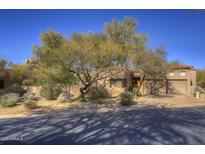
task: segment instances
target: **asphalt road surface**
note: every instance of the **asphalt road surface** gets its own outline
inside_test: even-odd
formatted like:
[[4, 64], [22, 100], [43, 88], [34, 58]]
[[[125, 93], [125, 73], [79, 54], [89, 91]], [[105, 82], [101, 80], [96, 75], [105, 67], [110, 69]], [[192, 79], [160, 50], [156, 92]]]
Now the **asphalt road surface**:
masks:
[[91, 112], [78, 109], [67, 110], [58, 112], [52, 112], [46, 115], [41, 115], [33, 117], [9, 119], [0, 119], [0, 144], [44, 144], [67, 145], [110, 144], [176, 144], [205, 144], [205, 108], [170, 109], [162, 108], [143, 108], [127, 111], [120, 111], [98, 112], [93, 111]]

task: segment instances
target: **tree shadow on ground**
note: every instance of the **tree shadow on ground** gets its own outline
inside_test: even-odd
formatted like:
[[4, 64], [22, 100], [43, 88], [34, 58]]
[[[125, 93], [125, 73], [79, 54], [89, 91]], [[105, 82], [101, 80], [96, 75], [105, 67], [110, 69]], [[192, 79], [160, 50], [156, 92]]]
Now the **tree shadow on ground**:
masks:
[[22, 137], [22, 141], [0, 141], [1, 144], [58, 144], [73, 144], [71, 145], [79, 144], [83, 145], [94, 144], [205, 144], [205, 108], [170, 109], [164, 108], [145, 107], [147, 108], [143, 108], [127, 111], [121, 111], [123, 110], [104, 112], [90, 112], [87, 110], [72, 109], [48, 114], [35, 117], [0, 120], [0, 137]]

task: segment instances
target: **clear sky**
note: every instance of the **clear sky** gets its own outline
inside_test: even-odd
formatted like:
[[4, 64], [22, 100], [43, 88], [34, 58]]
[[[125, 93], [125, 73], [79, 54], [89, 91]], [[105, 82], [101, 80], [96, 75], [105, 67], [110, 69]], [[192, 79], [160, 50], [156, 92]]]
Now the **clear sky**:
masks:
[[168, 59], [172, 60], [176, 59], [185, 64], [195, 66], [195, 68], [205, 68], [205, 10], [200, 10], [196, 11], [190, 10], [0, 10], [0, 57], [16, 63], [24, 63], [25, 59], [32, 56], [32, 46], [35, 44], [39, 44], [39, 33], [45, 31], [50, 28], [60, 32], [68, 37], [70, 36], [72, 32], [102, 32], [104, 23], [109, 22], [114, 18], [121, 20], [126, 16], [130, 16], [137, 19], [139, 21], [139, 25], [136, 31], [145, 33], [149, 38], [149, 48], [155, 48], [162, 44], [165, 46], [168, 52]]

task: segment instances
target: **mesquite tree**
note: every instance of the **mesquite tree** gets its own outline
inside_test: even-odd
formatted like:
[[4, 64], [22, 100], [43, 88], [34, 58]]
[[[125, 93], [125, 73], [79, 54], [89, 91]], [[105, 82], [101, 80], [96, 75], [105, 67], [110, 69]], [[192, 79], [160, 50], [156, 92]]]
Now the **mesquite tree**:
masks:
[[[120, 21], [114, 20], [110, 23], [105, 24], [104, 31], [101, 33], [73, 33], [69, 39], [59, 33], [54, 31], [50, 30], [46, 32], [42, 33], [40, 39], [42, 44], [39, 46], [34, 46], [33, 52], [34, 56], [38, 59], [38, 68], [41, 68], [43, 70], [51, 70], [55, 69], [56, 73], [60, 67], [61, 70], [58, 76], [58, 81], [61, 81], [65, 79], [66, 74], [71, 74], [80, 85], [80, 92], [82, 96], [85, 96], [86, 94], [93, 85], [97, 83], [101, 80], [112, 76], [120, 72], [116, 71], [109, 69], [112, 66], [135, 66], [140, 69], [144, 70], [144, 74], [146, 74], [148, 66], [152, 67], [152, 63], [157, 64], [154, 61], [150, 64], [145, 64], [145, 67], [141, 67], [144, 62], [148, 63], [145, 58], [148, 56], [150, 60], [159, 59], [162, 54], [158, 54], [158, 52], [153, 53], [147, 50], [146, 51], [146, 46], [147, 38], [144, 34], [136, 32], [137, 25], [137, 21], [127, 16], [124, 20]], [[141, 57], [142, 59], [138, 58]]]

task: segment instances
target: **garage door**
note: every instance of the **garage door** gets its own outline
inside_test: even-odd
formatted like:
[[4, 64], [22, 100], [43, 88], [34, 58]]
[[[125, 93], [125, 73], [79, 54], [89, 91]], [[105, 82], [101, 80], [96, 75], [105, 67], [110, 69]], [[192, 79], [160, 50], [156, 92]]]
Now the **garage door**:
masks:
[[186, 95], [187, 93], [187, 80], [169, 80], [169, 84], [168, 82], [169, 86], [168, 85], [169, 89], [169, 91], [168, 89], [169, 93], [179, 94], [183, 94]]

